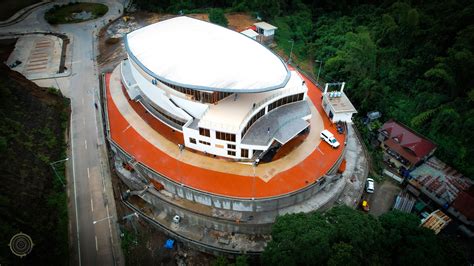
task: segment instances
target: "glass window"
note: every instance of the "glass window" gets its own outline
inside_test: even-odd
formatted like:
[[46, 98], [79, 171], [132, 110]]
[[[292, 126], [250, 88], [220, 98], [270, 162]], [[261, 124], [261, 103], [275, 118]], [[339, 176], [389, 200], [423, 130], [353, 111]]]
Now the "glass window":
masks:
[[192, 138], [188, 139], [190, 140], [190, 143], [196, 144], [196, 139]]
[[210, 137], [210, 130], [208, 129], [203, 128], [199, 128], [199, 131], [200, 135]]
[[248, 149], [241, 149], [241, 157], [248, 158]]

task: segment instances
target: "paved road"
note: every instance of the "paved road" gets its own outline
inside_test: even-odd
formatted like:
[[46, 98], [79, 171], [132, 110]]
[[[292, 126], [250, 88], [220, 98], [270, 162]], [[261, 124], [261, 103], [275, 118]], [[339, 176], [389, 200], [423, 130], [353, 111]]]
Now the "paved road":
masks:
[[117, 220], [110, 179], [108, 172], [101, 121], [94, 104], [97, 99], [99, 84], [99, 75], [97, 71], [96, 58], [97, 47], [95, 32], [109, 20], [118, 17], [123, 9], [122, 4], [117, 1], [102, 1], [109, 6], [109, 11], [104, 17], [97, 20], [77, 24], [63, 25], [53, 27], [48, 25], [44, 20], [44, 13], [52, 4], [35, 9], [31, 14], [17, 24], [8, 27], [0, 28], [0, 33], [21, 33], [37, 31], [48, 31], [65, 33], [72, 38], [72, 74], [68, 77], [49, 80], [62, 90], [65, 95], [71, 98], [72, 114], [71, 118], [70, 161], [69, 169], [72, 174], [68, 184], [71, 209], [70, 207], [72, 256], [71, 263], [78, 265], [105, 265], [124, 264], [115, 223]]

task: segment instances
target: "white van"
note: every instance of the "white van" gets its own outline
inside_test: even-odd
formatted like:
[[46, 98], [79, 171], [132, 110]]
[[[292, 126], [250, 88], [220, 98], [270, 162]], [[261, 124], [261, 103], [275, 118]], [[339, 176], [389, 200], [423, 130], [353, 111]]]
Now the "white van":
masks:
[[366, 192], [369, 193], [374, 193], [374, 180], [371, 178], [367, 178], [366, 185]]
[[322, 139], [334, 148], [338, 148], [340, 146], [339, 142], [335, 139], [333, 134], [327, 130], [325, 128], [320, 134], [321, 139]]

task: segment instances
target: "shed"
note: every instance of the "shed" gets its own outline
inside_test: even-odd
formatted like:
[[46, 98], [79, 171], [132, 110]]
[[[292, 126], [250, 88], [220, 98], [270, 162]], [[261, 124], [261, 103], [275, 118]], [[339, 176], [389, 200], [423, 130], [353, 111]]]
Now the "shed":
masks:
[[274, 37], [275, 31], [278, 28], [266, 22], [262, 22], [264, 21], [255, 23], [253, 24], [256, 26], [256, 30], [259, 35], [258, 40], [259, 41], [263, 43], [268, 43], [272, 42]]
[[251, 29], [247, 29], [243, 31], [240, 33], [254, 40], [257, 40], [257, 36], [259, 35], [258, 33]]

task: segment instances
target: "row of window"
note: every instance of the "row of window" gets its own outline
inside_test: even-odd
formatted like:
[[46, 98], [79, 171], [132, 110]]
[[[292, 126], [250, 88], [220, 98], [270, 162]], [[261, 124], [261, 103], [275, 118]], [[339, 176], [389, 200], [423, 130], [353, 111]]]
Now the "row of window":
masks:
[[299, 101], [303, 100], [304, 96], [304, 93], [298, 93], [300, 94], [291, 95], [280, 99], [275, 101], [268, 105], [268, 110], [269, 112], [274, 109], [283, 105], [288, 104]]
[[[215, 103], [224, 98], [232, 94], [233, 93], [227, 92], [207, 92], [183, 87], [171, 84], [167, 82], [161, 81], [162, 83], [175, 90], [185, 94], [193, 96], [193, 97], [196, 101], [200, 101], [204, 103]], [[156, 85], [158, 81], [154, 80], [152, 80], [152, 84]]]
[[265, 108], [264, 108], [257, 113], [249, 120], [247, 124], [243, 130], [241, 134], [241, 138], [242, 140], [244, 136], [248, 130], [258, 119], [264, 115], [265, 115]]
[[187, 122], [179, 120], [168, 114], [160, 108], [156, 107], [151, 104], [147, 104], [145, 105], [151, 107], [154, 111], [158, 112], [158, 113], [172, 122], [180, 126], [182, 126]]
[[210, 137], [210, 130], [205, 128], [199, 128], [199, 134], [202, 136]]
[[[280, 99], [275, 101], [268, 105], [268, 112], [269, 112], [274, 109], [283, 105], [303, 100], [304, 96], [304, 93], [298, 93], [300, 94], [291, 95]], [[265, 114], [265, 109], [262, 109], [256, 114], [252, 117], [242, 131], [241, 136], [242, 140], [248, 130], [253, 124], [254, 123]]]
[[[237, 145], [231, 144], [227, 144], [227, 148], [229, 149], [227, 152], [228, 155], [232, 156], [236, 156], [236, 150], [235, 152], [236, 146]], [[241, 157], [248, 158], [249, 154], [249, 150], [247, 149], [241, 149]], [[206, 141], [199, 140], [199, 143], [210, 146], [210, 143]], [[196, 139], [194, 138], [190, 138], [190, 143], [195, 144], [196, 144]], [[219, 148], [223, 148], [223, 146], [219, 145]], [[217, 148], [217, 145], [216, 146]]]
[[[219, 131], [216, 131], [216, 139], [217, 139], [234, 142], [236, 141], [236, 135], [232, 133], [223, 132]], [[199, 134], [202, 136], [210, 137], [210, 130], [205, 128], [201, 128], [200, 126], [199, 130]]]
[[236, 135], [232, 133], [228, 133], [224, 132], [216, 131], [216, 138], [222, 140], [234, 142], [236, 141]]
[[200, 140], [199, 143], [209, 146], [212, 145], [208, 142]]

